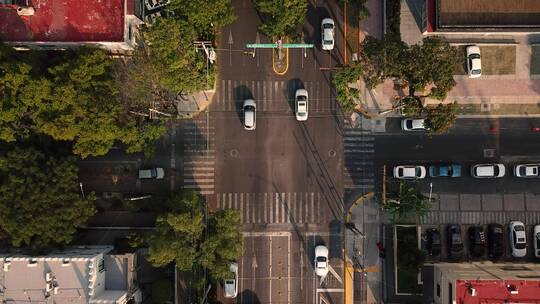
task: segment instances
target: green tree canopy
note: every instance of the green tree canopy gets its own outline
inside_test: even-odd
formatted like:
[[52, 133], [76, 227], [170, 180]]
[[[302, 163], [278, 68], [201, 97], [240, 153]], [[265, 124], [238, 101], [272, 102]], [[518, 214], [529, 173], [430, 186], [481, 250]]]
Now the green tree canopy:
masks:
[[95, 214], [94, 201], [94, 195], [89, 192], [85, 198], [81, 197], [78, 179], [78, 170], [75, 157], [55, 157], [32, 148], [16, 148], [0, 157], [0, 231], [7, 236], [12, 245], [16, 247], [27, 245], [38, 249], [53, 245], [66, 245], [70, 243], [77, 228], [84, 226], [89, 218]]
[[188, 22], [184, 26], [189, 25], [191, 28], [196, 30], [199, 35], [204, 34], [213, 28], [218, 29], [233, 22], [236, 18], [231, 1], [232, 0], [207, 0], [203, 1], [197, 0], [172, 0], [168, 7], [174, 11], [177, 19], [186, 21]]
[[255, 0], [256, 8], [262, 16], [263, 22], [259, 28], [260, 32], [270, 37], [276, 37], [281, 38], [284, 36], [289, 35], [294, 33], [297, 27], [303, 23], [305, 19], [307, 10], [307, 0]]
[[455, 66], [458, 62], [460, 57], [457, 49], [449, 44], [444, 38], [438, 37], [427, 37], [423, 39], [422, 44], [414, 45], [410, 47], [401, 41], [397, 41], [394, 39], [389, 39], [381, 41], [371, 37], [367, 39], [363, 42], [363, 49], [368, 63], [371, 67], [366, 70], [367, 84], [373, 87], [387, 78], [392, 77], [397, 77], [408, 84], [410, 96], [414, 96], [416, 92], [424, 90], [429, 85], [431, 86], [429, 96], [433, 98], [442, 99], [446, 98], [447, 93], [454, 87], [453, 72]]
[[400, 182], [396, 190], [389, 192], [386, 202], [382, 207], [383, 210], [393, 217], [394, 222], [403, 222], [416, 219], [416, 218], [424, 216], [431, 210], [431, 204], [427, 196], [425, 196], [415, 188], [403, 182]]
[[0, 58], [9, 58], [9, 61], [0, 60], [0, 94], [2, 105], [0, 109], [0, 140], [11, 142], [26, 138], [33, 132], [50, 136], [56, 140], [73, 142], [73, 152], [81, 157], [105, 155], [117, 141], [125, 144], [130, 152], [141, 151], [165, 133], [165, 127], [160, 123], [149, 123], [129, 114], [129, 106], [122, 103], [118, 95], [118, 86], [113, 79], [113, 70], [115, 63], [103, 50], [94, 48], [81, 48], [75, 51], [71, 50], [52, 55], [46, 52], [33, 52], [29, 54], [15, 54], [4, 46], [0, 50]]
[[453, 102], [455, 103], [445, 104], [439, 103], [436, 107], [432, 108], [432, 107], [428, 108], [428, 114], [424, 124], [427, 129], [432, 133], [438, 133], [438, 134], [446, 132], [453, 124], [457, 117], [458, 107], [457, 103]]
[[182, 191], [171, 198], [169, 202], [172, 212], [157, 217], [156, 224], [157, 232], [148, 238], [149, 254], [147, 258], [153, 265], [158, 267], [165, 266], [173, 262], [179, 270], [193, 274], [197, 273], [202, 269], [207, 269], [214, 280], [221, 280], [225, 278], [228, 272], [228, 266], [229, 262], [236, 259], [242, 254], [243, 240], [239, 229], [240, 225], [240, 216], [236, 210], [221, 210], [208, 214], [208, 218], [205, 222], [205, 203], [203, 197], [193, 191]]
[[353, 64], [355, 65], [346, 66], [341, 70], [337, 71], [333, 76], [332, 81], [336, 89], [337, 94], [336, 98], [345, 112], [350, 112], [354, 110], [355, 106], [355, 100], [359, 98], [360, 96], [359, 90], [355, 88], [349, 87], [349, 84], [357, 81], [361, 75], [362, 71], [362, 66], [359, 64]]

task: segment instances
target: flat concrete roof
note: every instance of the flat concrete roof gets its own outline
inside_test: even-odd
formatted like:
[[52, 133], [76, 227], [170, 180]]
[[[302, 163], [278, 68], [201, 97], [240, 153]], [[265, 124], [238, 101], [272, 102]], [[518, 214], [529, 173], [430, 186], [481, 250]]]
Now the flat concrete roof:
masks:
[[446, 27], [497, 28], [515, 28], [540, 27], [540, 1], [536, 0], [437, 0], [437, 13], [438, 27]]

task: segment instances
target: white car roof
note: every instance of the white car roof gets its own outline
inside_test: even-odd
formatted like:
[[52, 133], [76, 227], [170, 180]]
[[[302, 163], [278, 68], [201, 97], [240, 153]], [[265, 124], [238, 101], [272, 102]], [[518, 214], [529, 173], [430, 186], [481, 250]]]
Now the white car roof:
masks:
[[404, 167], [403, 170], [403, 176], [407, 177], [411, 177], [416, 176], [416, 168], [414, 167]]
[[486, 166], [480, 166], [476, 168], [476, 172], [478, 176], [493, 176], [494, 174], [494, 166], [492, 165], [488, 165]]
[[307, 103], [308, 102], [302, 101], [298, 103], [298, 111], [301, 112], [306, 112], [307, 110]]
[[413, 129], [419, 129], [424, 128], [424, 124], [425, 120], [423, 119], [413, 119], [412, 121], [412, 125]]

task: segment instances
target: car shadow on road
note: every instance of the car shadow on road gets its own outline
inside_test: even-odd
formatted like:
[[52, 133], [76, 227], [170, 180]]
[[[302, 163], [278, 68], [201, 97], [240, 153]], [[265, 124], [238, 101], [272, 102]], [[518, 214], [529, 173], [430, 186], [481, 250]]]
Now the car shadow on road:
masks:
[[257, 104], [257, 100], [256, 98], [248, 87], [244, 85], [239, 85], [233, 89], [233, 95], [236, 113], [241, 124], [243, 124], [243, 102], [247, 99], [254, 99], [256, 104]]

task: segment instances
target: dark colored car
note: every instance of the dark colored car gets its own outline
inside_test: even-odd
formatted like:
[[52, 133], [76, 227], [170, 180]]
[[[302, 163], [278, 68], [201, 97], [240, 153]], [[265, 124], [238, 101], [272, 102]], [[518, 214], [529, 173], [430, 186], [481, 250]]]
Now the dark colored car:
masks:
[[447, 227], [448, 254], [449, 258], [454, 260], [458, 260], [463, 258], [464, 247], [461, 234], [461, 230], [459, 225], [452, 224]]
[[488, 257], [492, 259], [496, 259], [501, 258], [504, 252], [504, 229], [503, 225], [494, 223], [488, 226]]
[[429, 168], [429, 176], [432, 177], [460, 177], [461, 175], [461, 165], [453, 164], [440, 164], [438, 165], [431, 165]]
[[426, 233], [427, 239], [426, 248], [430, 256], [438, 256], [440, 255], [441, 247], [441, 238], [440, 233], [437, 229], [433, 228], [429, 229], [427, 229]]
[[487, 245], [485, 232], [482, 226], [473, 226], [468, 228], [469, 247], [470, 253], [472, 257], [478, 258], [483, 256], [485, 252], [486, 245]]

